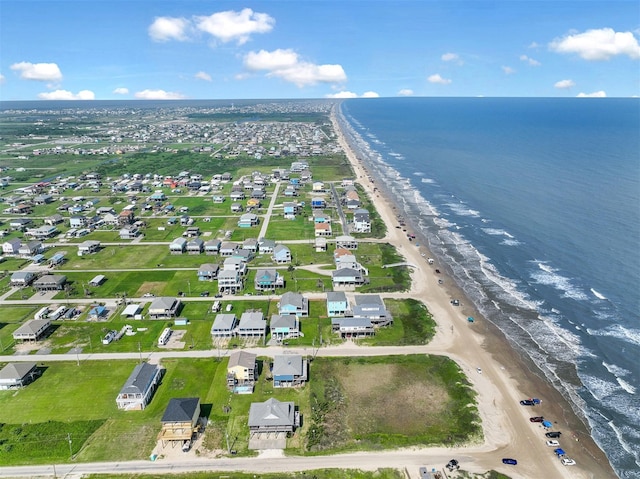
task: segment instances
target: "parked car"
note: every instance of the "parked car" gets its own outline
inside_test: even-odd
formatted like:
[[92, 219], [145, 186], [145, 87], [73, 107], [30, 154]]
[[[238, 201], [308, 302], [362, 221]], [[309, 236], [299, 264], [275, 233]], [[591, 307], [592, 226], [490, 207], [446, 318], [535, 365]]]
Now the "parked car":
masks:
[[563, 465], [568, 466], [576, 465], [576, 463], [574, 459], [564, 457], [561, 461]]
[[530, 422], [536, 423], [540, 423], [544, 421], [544, 417], [542, 416], [533, 416], [535, 417], [530, 417]]
[[184, 439], [182, 446], [182, 450], [183, 452], [187, 452], [190, 450], [191, 446], [191, 440], [189, 439], [185, 440]]
[[455, 469], [459, 469], [459, 464], [457, 460], [456, 459], [452, 459], [447, 463], [446, 467], [450, 470], [448, 471], [452, 471]]
[[545, 433], [545, 436], [548, 438], [558, 438], [560, 437], [562, 433], [558, 431], [553, 431]]
[[503, 458], [502, 460], [503, 464], [510, 465], [517, 465], [517, 460], [512, 458]]
[[149, 293], [145, 293], [144, 292], [143, 297], [152, 297], [156, 296], [152, 293], [151, 293], [147, 292]]
[[200, 296], [203, 297], [208, 297], [210, 293], [208, 292], [210, 291], [204, 291], [200, 293]]
[[554, 447], [559, 447], [560, 444], [559, 443], [557, 440], [547, 440], [546, 443], [547, 446]]
[[538, 404], [540, 404], [541, 401], [539, 399], [535, 398], [528, 398], [530, 399], [521, 400], [520, 403], [521, 405], [526, 406], [534, 406]]

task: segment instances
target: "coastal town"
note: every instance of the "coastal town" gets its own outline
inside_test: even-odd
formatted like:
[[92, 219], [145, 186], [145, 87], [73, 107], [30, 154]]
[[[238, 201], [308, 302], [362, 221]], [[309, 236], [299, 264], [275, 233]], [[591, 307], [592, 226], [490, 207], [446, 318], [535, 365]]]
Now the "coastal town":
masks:
[[[588, 466], [598, 460], [583, 449], [579, 431], [553, 414], [554, 391], [523, 390], [519, 370], [510, 361], [496, 361], [483, 347], [487, 325], [446, 275], [446, 270], [419, 241], [400, 211], [386, 199], [339, 130], [337, 101], [263, 102], [153, 109], [136, 106], [48, 110], [3, 110], [3, 121], [11, 125], [0, 141], [2, 277], [0, 281], [0, 397], [2, 428], [19, 427], [23, 433], [48, 437], [46, 447], [30, 436], [23, 446], [0, 439], [6, 453], [0, 461], [0, 477], [50, 475], [52, 462], [59, 471], [105, 472], [94, 464], [114, 461], [125, 474], [129, 462], [146, 460], [135, 472], [164, 472], [166, 467], [217, 471], [284, 472], [330, 468], [405, 471], [394, 477], [452, 478], [497, 471], [509, 477], [589, 477]], [[30, 426], [50, 422], [58, 431]], [[34, 456], [34, 449], [51, 451]]]

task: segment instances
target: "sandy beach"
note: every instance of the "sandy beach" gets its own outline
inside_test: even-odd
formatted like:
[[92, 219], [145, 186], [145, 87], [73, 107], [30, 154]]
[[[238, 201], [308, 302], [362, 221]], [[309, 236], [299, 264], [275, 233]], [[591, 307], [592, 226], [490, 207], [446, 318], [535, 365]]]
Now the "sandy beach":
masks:
[[[594, 442], [587, 428], [573, 412], [567, 401], [546, 381], [540, 376], [534, 365], [515, 351], [501, 332], [475, 310], [472, 303], [446, 274], [446, 265], [430, 264], [425, 259], [432, 256], [422, 242], [420, 247], [408, 239], [405, 232], [397, 228], [400, 207], [368, 167], [365, 156], [352, 150], [340, 128], [337, 107], [332, 112], [332, 122], [340, 143], [353, 168], [357, 181], [371, 198], [387, 228], [386, 240], [395, 245], [408, 262], [413, 264], [411, 297], [423, 300], [437, 323], [437, 334], [427, 349], [434, 352], [441, 352], [456, 360], [466, 373], [478, 393], [478, 402], [485, 438], [481, 453], [471, 465], [464, 464], [467, 470], [478, 472], [494, 469], [516, 478], [617, 478], [604, 454]], [[554, 422], [554, 429], [564, 432], [560, 442], [567, 455], [578, 463], [574, 466], [563, 466], [546, 442], [542, 425], [529, 422], [529, 417], [541, 415]], [[534, 407], [522, 407], [518, 401], [533, 396], [542, 399], [542, 404]], [[518, 459], [517, 467], [506, 466], [500, 461], [504, 456]], [[452, 297], [460, 300], [460, 306], [452, 306]], [[469, 315], [476, 319], [473, 323], [466, 322]], [[436, 267], [442, 273], [436, 274]]]

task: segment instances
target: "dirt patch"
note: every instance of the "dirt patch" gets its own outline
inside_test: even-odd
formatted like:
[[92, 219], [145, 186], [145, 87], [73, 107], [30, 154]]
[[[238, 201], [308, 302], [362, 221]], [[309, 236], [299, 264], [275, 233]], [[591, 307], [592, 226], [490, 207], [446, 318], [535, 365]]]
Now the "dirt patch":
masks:
[[134, 296], [141, 296], [146, 293], [153, 293], [157, 295], [161, 292], [164, 287], [166, 283], [164, 282], [145, 282], [141, 284], [141, 285]]

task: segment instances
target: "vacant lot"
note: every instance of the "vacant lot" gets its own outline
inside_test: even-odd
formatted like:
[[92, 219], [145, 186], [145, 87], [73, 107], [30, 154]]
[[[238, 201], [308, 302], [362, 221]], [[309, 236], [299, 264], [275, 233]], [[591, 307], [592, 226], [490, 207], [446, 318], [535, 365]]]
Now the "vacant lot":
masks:
[[307, 446], [310, 451], [326, 451], [386, 448], [414, 445], [454, 444], [468, 441], [480, 434], [479, 418], [474, 403], [474, 393], [456, 364], [447, 358], [435, 356], [397, 356], [388, 358], [350, 358], [316, 359], [313, 363], [313, 382], [311, 398], [312, 414]]

